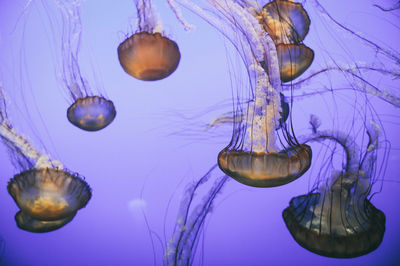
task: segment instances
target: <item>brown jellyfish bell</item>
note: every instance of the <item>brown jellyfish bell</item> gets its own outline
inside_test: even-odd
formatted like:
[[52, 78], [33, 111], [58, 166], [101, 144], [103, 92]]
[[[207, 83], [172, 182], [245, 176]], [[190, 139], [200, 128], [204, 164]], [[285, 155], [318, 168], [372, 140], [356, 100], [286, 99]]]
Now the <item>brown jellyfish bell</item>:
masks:
[[74, 215], [79, 209], [84, 208], [91, 197], [91, 190], [87, 183], [77, 175], [72, 174], [67, 171], [54, 168], [42, 168], [38, 169], [34, 168], [15, 175], [9, 182], [7, 188], [9, 193], [12, 197], [23, 213], [37, 220], [44, 221], [51, 221], [63, 219]]
[[179, 63], [181, 55], [177, 45], [174, 41], [162, 36], [159, 32], [151, 33], [144, 31], [142, 31], [131, 36], [121, 43], [118, 48], [118, 57], [121, 65], [125, 72], [134, 77], [141, 80], [148, 81], [160, 80], [167, 77], [175, 71]]
[[300, 3], [296, 3], [284, 0], [274, 0], [263, 7], [260, 12], [260, 23], [263, 27], [265, 31], [267, 31], [276, 44], [283, 43], [298, 43], [303, 40], [309, 31], [310, 19], [307, 13]]
[[303, 44], [285, 44], [281, 43], [276, 46], [280, 69], [280, 75], [282, 82], [286, 82], [291, 81], [298, 77], [305, 72], [312, 63], [314, 58], [314, 51]]
[[37, 220], [27, 215], [21, 211], [19, 211], [15, 216], [15, 220], [17, 224], [18, 227], [23, 230], [35, 233], [41, 233], [50, 232], [58, 229], [62, 227], [68, 223], [74, 218], [76, 213], [68, 217], [61, 219], [57, 220], [47, 221]]
[[289, 149], [278, 152], [246, 152], [238, 150], [233, 150], [225, 149], [220, 152], [218, 156], [218, 165], [222, 171], [239, 182], [250, 186], [259, 187], [273, 187], [283, 185], [295, 180], [306, 172], [310, 168], [312, 154], [311, 149], [308, 145], [303, 144], [287, 148]]

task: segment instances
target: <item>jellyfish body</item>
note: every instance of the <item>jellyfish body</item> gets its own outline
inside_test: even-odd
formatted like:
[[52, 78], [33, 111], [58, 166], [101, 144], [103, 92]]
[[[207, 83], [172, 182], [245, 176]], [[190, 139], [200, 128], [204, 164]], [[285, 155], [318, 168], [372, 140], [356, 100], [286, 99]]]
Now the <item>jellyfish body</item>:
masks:
[[8, 191], [23, 213], [37, 220], [46, 221], [51, 221], [63, 219], [74, 215], [77, 211], [85, 206], [91, 197], [91, 190], [87, 183], [81, 178], [66, 171], [52, 168], [44, 168], [40, 169], [33, 169], [19, 173], [10, 180], [8, 186]]
[[142, 31], [131, 36], [121, 43], [118, 48], [118, 57], [121, 65], [125, 72], [134, 77], [141, 80], [148, 81], [160, 80], [167, 77], [175, 71], [178, 66], [180, 59], [180, 52], [177, 44], [173, 41], [163, 36], [159, 33], [151, 33], [144, 31]]
[[280, 152], [261, 153], [251, 152], [246, 152], [235, 150], [229, 150], [225, 149], [220, 152], [218, 156], [218, 163], [221, 170], [236, 180], [246, 185], [257, 187], [271, 187], [283, 185], [295, 180], [306, 172], [310, 168], [312, 154], [311, 149], [308, 145], [303, 144], [301, 145], [291, 147], [284, 151]]
[[311, 193], [293, 198], [290, 202], [289, 207], [283, 211], [283, 217], [287, 227], [295, 240], [303, 247], [319, 255], [338, 258], [348, 258], [357, 257], [368, 253], [376, 249], [382, 241], [385, 230], [385, 214], [373, 206], [367, 197], [371, 190], [371, 176], [374, 172], [374, 168], [376, 161], [376, 150], [379, 144], [378, 139], [378, 133], [376, 129], [372, 130], [367, 128], [367, 134], [369, 138], [368, 146], [364, 154], [360, 156], [359, 149], [354, 140], [345, 134], [339, 132], [323, 131], [317, 131], [320, 124], [317, 119], [312, 118], [311, 124], [314, 132], [311, 141], [332, 140], [338, 143], [344, 148], [346, 161], [341, 171], [333, 170], [331, 176], [324, 185], [319, 188], [319, 193]]
[[278, 56], [279, 60], [280, 70], [280, 77], [283, 82], [287, 82], [292, 80], [298, 77], [306, 71], [311, 64], [314, 58], [314, 54], [313, 50], [302, 44], [298, 45], [294, 44], [285, 44], [281, 43], [276, 46]]
[[97, 131], [102, 129], [109, 125], [114, 119], [116, 115], [116, 111], [113, 102], [102, 97], [96, 96], [89, 96], [87, 97], [78, 99], [68, 108], [67, 113], [67, 117], [70, 122], [77, 127], [87, 131]]
[[19, 228], [26, 231], [36, 233], [41, 233], [50, 232], [58, 229], [69, 223], [74, 218], [76, 213], [69, 216], [65, 218], [57, 220], [46, 221], [44, 220], [38, 220], [33, 218], [26, 214], [21, 211], [19, 211], [15, 216], [15, 220]]
[[[351, 258], [360, 256], [371, 252], [377, 248], [382, 241], [385, 230], [385, 217], [384, 213], [373, 206], [366, 198], [364, 202], [359, 202], [356, 206], [353, 201], [348, 198], [341, 197], [338, 190], [331, 197], [325, 196], [321, 202], [322, 194], [317, 193], [313, 193], [293, 198], [290, 202], [289, 207], [284, 210], [283, 217], [287, 227], [296, 242], [306, 249], [314, 253], [324, 256], [338, 258]], [[317, 209], [321, 203], [327, 206], [332, 206], [321, 210], [319, 214]]]
[[301, 4], [283, 0], [275, 0], [265, 5], [261, 11], [261, 16], [262, 18], [260, 22], [276, 44], [283, 43], [298, 43], [303, 40], [309, 31], [310, 19], [307, 13], [304, 9]]
[[[57, 5], [62, 13], [63, 24], [63, 28], [61, 40], [62, 76], [65, 88], [67, 89], [68, 93], [74, 102], [67, 110], [67, 118], [71, 123], [81, 129], [88, 131], [97, 131], [106, 127], [112, 122], [116, 115], [116, 111], [113, 102], [102, 96], [92, 96], [96, 94], [105, 95], [98, 89], [98, 92], [93, 92], [88, 82], [82, 74], [78, 60], [82, 36], [82, 27], [80, 14], [81, 0], [75, 1], [57, 1]], [[100, 86], [95, 87], [99, 88]]]

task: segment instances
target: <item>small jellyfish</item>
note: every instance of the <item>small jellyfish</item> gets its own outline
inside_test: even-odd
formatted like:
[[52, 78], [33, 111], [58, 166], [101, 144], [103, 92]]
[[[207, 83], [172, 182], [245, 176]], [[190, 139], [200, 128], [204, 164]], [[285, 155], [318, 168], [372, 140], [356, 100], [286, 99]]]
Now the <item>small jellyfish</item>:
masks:
[[318, 193], [311, 193], [293, 198], [288, 208], [283, 211], [283, 217], [287, 227], [295, 240], [303, 247], [319, 255], [337, 258], [351, 258], [361, 256], [375, 250], [382, 241], [385, 230], [385, 214], [374, 206], [367, 198], [371, 190], [372, 180], [371, 176], [374, 172], [374, 166], [376, 162], [376, 150], [378, 146], [378, 133], [377, 126], [373, 123], [374, 128], [368, 129], [369, 144], [363, 156], [359, 156], [359, 149], [355, 143], [348, 135], [338, 132], [318, 131], [318, 124], [312, 122], [315, 134], [308, 140], [315, 141], [332, 140], [339, 143], [344, 148], [347, 161], [341, 171], [332, 171], [332, 175], [325, 186], [321, 186]]
[[76, 126], [87, 131], [96, 131], [102, 129], [111, 123], [116, 116], [116, 112], [112, 101], [110, 101], [102, 97], [96, 96], [88, 96], [84, 98], [78, 98], [73, 105], [70, 106], [67, 111], [67, 116], [69, 121]]
[[311, 64], [314, 58], [314, 54], [313, 50], [302, 44], [297, 45], [295, 44], [285, 44], [281, 43], [276, 46], [276, 48], [279, 60], [280, 70], [280, 76], [282, 81], [285, 82], [291, 81], [298, 77], [306, 71]]
[[122, 42], [118, 48], [118, 56], [120, 64], [126, 73], [140, 80], [149, 81], [159, 80], [167, 77], [175, 71], [179, 64], [181, 55], [177, 44], [173, 41], [162, 35], [161, 24], [154, 11], [151, 1], [139, 0], [135, 0], [138, 17], [138, 32], [134, 34]]
[[260, 18], [260, 22], [276, 44], [283, 43], [293, 43], [298, 44], [303, 40], [309, 31], [310, 19], [302, 4], [284, 0], [275, 0], [265, 5], [259, 13]]
[[5, 100], [0, 87], [0, 116], [3, 120], [0, 124], [0, 137], [3, 142], [8, 148], [14, 164], [18, 169], [20, 173], [11, 178], [7, 186], [8, 191], [20, 209], [15, 218], [18, 227], [29, 232], [47, 232], [59, 229], [71, 221], [78, 210], [86, 206], [91, 197], [91, 188], [78, 174], [74, 174], [63, 168], [60, 162], [50, 160], [49, 156], [41, 153], [36, 149], [25, 139], [14, 130], [7, 117]]
[[70, 106], [67, 111], [67, 118], [72, 124], [81, 129], [88, 131], [98, 131], [108, 126], [114, 119], [116, 115], [115, 107], [112, 101], [108, 100], [103, 96], [93, 96], [94, 94], [91, 90], [89, 84], [82, 75], [78, 61], [78, 57], [80, 48], [82, 28], [80, 16], [80, 0], [78, 1], [57, 1], [58, 8], [61, 10], [63, 23], [62, 42], [62, 76], [65, 87], [68, 89], [68, 93], [74, 102]]

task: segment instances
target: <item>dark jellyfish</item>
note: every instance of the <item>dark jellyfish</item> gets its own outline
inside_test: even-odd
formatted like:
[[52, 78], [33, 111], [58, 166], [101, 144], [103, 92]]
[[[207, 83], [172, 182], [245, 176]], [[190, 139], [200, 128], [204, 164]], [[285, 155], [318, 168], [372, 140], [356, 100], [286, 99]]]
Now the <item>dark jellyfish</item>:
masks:
[[[323, 205], [332, 204], [331, 208], [327, 207], [325, 209], [317, 210], [323, 196], [319, 193], [315, 193], [299, 196], [292, 199], [288, 208], [283, 211], [283, 217], [287, 227], [296, 242], [306, 249], [314, 253], [324, 256], [338, 258], [351, 258], [361, 256], [371, 252], [377, 248], [382, 241], [385, 230], [385, 216], [383, 212], [376, 208], [366, 199], [355, 206], [351, 206], [352, 199], [340, 197], [340, 191], [335, 191], [331, 198], [326, 196], [323, 201]], [[359, 206], [362, 209], [357, 210]]]
[[301, 4], [283, 0], [275, 0], [265, 5], [261, 11], [261, 18], [260, 22], [264, 28], [270, 35], [273, 40], [276, 44], [283, 43], [298, 43], [303, 40], [309, 31], [310, 19]]
[[53, 221], [63, 219], [74, 215], [80, 209], [86, 206], [91, 197], [91, 190], [88, 184], [78, 176], [63, 170], [51, 168], [43, 168], [39, 169], [31, 169], [20, 173], [14, 176], [9, 182], [7, 187], [9, 193], [24, 214], [29, 216], [34, 219], [44, 221]]
[[35, 219], [26, 214], [21, 211], [20, 211], [15, 215], [15, 219], [18, 227], [23, 230], [35, 233], [41, 233], [50, 232], [58, 229], [69, 223], [74, 218], [76, 213], [73, 214], [65, 218], [57, 220], [48, 221]]
[[374, 250], [381, 244], [385, 230], [385, 216], [383, 212], [374, 207], [367, 197], [370, 193], [376, 161], [376, 151], [379, 145], [377, 129], [372, 130], [368, 129], [367, 134], [369, 138], [368, 145], [363, 155], [359, 154], [359, 148], [349, 136], [340, 132], [318, 131], [319, 121], [314, 119], [312, 123], [314, 134], [310, 141], [332, 140], [338, 143], [344, 148], [346, 161], [341, 171], [333, 170], [330, 178], [319, 187], [319, 193], [314, 192], [293, 198], [290, 202], [289, 207], [283, 211], [283, 217], [287, 227], [295, 240], [303, 247], [319, 255], [338, 258], [349, 258], [361, 256]]
[[296, 179], [305, 173], [310, 168], [312, 154], [311, 149], [308, 145], [303, 144], [301, 145], [291, 147], [284, 151], [278, 152], [262, 153], [250, 152], [246, 152], [235, 150], [229, 150], [225, 149], [220, 152], [218, 156], [218, 163], [221, 170], [236, 180], [247, 185], [257, 187], [271, 187], [284, 185]]
[[163, 79], [173, 73], [176, 69], [180, 60], [180, 52], [177, 44], [173, 41], [163, 36], [159, 33], [151, 33], [144, 31], [142, 31], [131, 36], [121, 43], [118, 48], [118, 55], [120, 63], [126, 73], [138, 79], [146, 81], [151, 81]]
[[70, 122], [76, 126], [84, 130], [89, 131], [97, 131], [104, 128], [110, 124], [114, 119], [116, 115], [116, 111], [113, 102], [102, 97], [96, 96], [90, 96], [78, 99], [68, 108], [67, 113], [67, 117]]
[[280, 68], [280, 77], [283, 82], [287, 82], [292, 80], [298, 77], [306, 71], [313, 61], [314, 57], [314, 53], [313, 50], [302, 44], [298, 45], [294, 44], [278, 44], [276, 47]]

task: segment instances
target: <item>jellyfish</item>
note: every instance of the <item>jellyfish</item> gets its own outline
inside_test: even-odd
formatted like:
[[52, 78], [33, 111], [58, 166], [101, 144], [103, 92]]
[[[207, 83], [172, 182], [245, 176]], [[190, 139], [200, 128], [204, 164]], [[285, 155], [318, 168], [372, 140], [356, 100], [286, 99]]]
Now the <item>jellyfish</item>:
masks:
[[[288, 126], [281, 126], [281, 85], [277, 52], [275, 45], [269, 34], [265, 32], [255, 15], [253, 6], [243, 6], [233, 1], [215, 1], [209, 2], [210, 8], [220, 13], [214, 17], [212, 13], [207, 13], [207, 8], [202, 8], [190, 2], [182, 1], [183, 5], [197, 13], [204, 18], [233, 43], [244, 62], [245, 67], [249, 74], [248, 100], [243, 100], [241, 96], [236, 96], [242, 101], [235, 101], [234, 113], [246, 118], [234, 124], [232, 137], [230, 143], [218, 155], [218, 163], [221, 170], [234, 179], [246, 185], [258, 187], [270, 187], [283, 185], [295, 180], [305, 173], [310, 166], [312, 153], [308, 145], [298, 143], [291, 134]], [[281, 128], [278, 133], [277, 128]]]
[[332, 171], [331, 176], [319, 189], [319, 191], [295, 197], [291, 200], [289, 206], [283, 212], [283, 217], [287, 227], [293, 237], [301, 246], [310, 251], [323, 256], [338, 258], [352, 258], [367, 254], [378, 248], [383, 238], [385, 230], [385, 214], [375, 207], [368, 198], [373, 182], [373, 176], [376, 164], [376, 152], [379, 147], [379, 136], [378, 125], [373, 122], [367, 129], [369, 139], [367, 148], [361, 157], [359, 153], [360, 148], [356, 144], [354, 140], [346, 134], [336, 131], [322, 131], [318, 130], [320, 123], [316, 117], [311, 117], [311, 122], [313, 130], [313, 136], [308, 140], [320, 142], [327, 140], [334, 141], [340, 144], [345, 151], [346, 162], [341, 171]]
[[310, 19], [307, 13], [301, 4], [290, 1], [282, 0], [274, 0], [265, 5], [261, 10], [257, 12], [260, 22], [276, 44], [284, 43], [286, 44], [293, 43], [297, 44], [303, 41], [309, 30], [310, 23]]
[[64, 169], [61, 162], [50, 159], [49, 155], [40, 152], [35, 148], [23, 137], [14, 130], [7, 116], [5, 99], [0, 86], [0, 137], [4, 144], [8, 147], [11, 157], [14, 161], [14, 164], [21, 173], [15, 175], [8, 183], [7, 190], [21, 210], [14, 216], [18, 227], [26, 231], [40, 233], [53, 231], [62, 227], [71, 221], [74, 217], [79, 209], [85, 207], [91, 197], [91, 189], [84, 179], [77, 174]]
[[108, 126], [114, 119], [116, 115], [115, 107], [112, 101], [101, 95], [94, 95], [90, 86], [87, 81], [82, 75], [78, 61], [81, 39], [82, 28], [80, 14], [80, 1], [57, 1], [58, 8], [61, 10], [63, 23], [62, 40], [62, 80], [73, 102], [67, 110], [67, 117], [70, 122], [77, 127], [86, 131], [98, 131]]
[[169, 76], [177, 69], [181, 55], [177, 44], [172, 40], [164, 36], [162, 32], [161, 21], [158, 19], [153, 6], [151, 0], [135, 0], [138, 19], [138, 31], [134, 34], [123, 41], [118, 47], [118, 56], [120, 64], [126, 73], [137, 79], [147, 81], [153, 81], [163, 79]]

